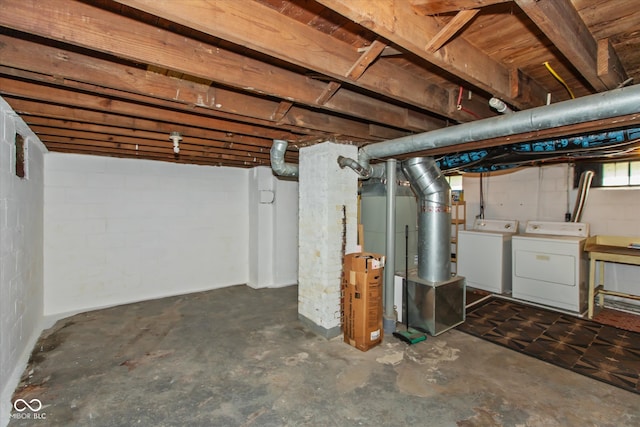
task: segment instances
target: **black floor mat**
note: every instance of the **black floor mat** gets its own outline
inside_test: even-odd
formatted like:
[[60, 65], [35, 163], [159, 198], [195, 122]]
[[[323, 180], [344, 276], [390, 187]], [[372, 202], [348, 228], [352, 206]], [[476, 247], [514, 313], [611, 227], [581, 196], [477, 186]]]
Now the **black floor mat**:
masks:
[[465, 322], [456, 329], [559, 366], [635, 393], [640, 394], [640, 333], [620, 329], [581, 318], [512, 301], [493, 297], [468, 308]]

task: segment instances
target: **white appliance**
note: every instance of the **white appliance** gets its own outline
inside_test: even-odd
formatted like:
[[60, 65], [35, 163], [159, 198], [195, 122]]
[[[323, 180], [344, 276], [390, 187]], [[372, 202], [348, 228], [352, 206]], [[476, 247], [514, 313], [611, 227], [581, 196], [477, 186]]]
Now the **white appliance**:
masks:
[[514, 298], [537, 303], [573, 312], [581, 313], [585, 311], [587, 304], [588, 257], [584, 250], [585, 239], [589, 236], [589, 225], [584, 223], [528, 221], [524, 234], [512, 236], [513, 267], [512, 294]]
[[511, 244], [512, 235], [518, 232], [518, 220], [512, 220], [476, 219], [471, 230], [462, 230], [458, 232], [457, 274], [466, 278], [467, 286], [495, 293], [501, 294], [510, 292], [512, 279], [511, 260], [512, 255]]

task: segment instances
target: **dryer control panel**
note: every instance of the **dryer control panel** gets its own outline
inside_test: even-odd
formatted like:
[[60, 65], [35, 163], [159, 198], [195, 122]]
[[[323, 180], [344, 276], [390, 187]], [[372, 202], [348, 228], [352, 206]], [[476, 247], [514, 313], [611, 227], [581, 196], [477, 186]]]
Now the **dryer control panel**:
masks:
[[585, 223], [569, 222], [556, 222], [534, 221], [528, 221], [526, 225], [525, 234], [532, 234], [562, 236], [589, 237], [589, 224]]

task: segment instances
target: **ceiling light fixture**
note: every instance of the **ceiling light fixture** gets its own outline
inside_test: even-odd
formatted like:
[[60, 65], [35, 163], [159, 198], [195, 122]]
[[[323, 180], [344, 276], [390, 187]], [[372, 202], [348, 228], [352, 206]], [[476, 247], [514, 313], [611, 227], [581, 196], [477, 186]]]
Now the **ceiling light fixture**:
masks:
[[173, 141], [173, 150], [175, 154], [179, 154], [180, 148], [179, 149], [179, 144], [182, 139], [182, 137], [180, 133], [175, 131], [170, 133], [169, 139]]

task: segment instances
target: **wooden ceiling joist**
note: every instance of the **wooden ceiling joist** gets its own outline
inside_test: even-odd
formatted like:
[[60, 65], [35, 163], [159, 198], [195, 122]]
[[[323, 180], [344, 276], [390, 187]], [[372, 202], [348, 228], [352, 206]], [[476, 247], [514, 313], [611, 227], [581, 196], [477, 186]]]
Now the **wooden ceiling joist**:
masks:
[[[380, 122], [393, 124], [393, 116], [402, 116], [405, 109], [374, 100], [369, 97], [348, 91], [342, 91], [322, 106], [315, 101], [326, 87], [321, 81], [315, 82], [302, 75], [214, 46], [180, 36], [176, 34], [81, 3], [64, 0], [50, 0], [46, 2], [35, 3], [16, 0], [5, 0], [0, 18], [0, 25], [115, 56], [138, 62], [158, 65], [190, 75], [258, 94], [272, 96], [305, 105], [319, 107], [362, 118], [371, 119], [371, 114], [378, 114]], [[430, 92], [430, 97], [420, 97], [421, 101], [414, 100], [415, 105], [429, 102], [441, 108], [443, 99], [448, 95], [435, 86], [413, 88]], [[431, 118], [435, 127], [442, 125]], [[245, 2], [230, 2], [227, 4], [240, 4]], [[122, 25], [121, 20], [126, 20], [128, 24]], [[180, 7], [184, 10], [193, 9]]]
[[[96, 140], [78, 138], [70, 141], [68, 139], [61, 137], [45, 135], [41, 140], [46, 144], [67, 144], [68, 148], [81, 148], [85, 149], [94, 148], [106, 153], [125, 153], [143, 155], [150, 153], [169, 155], [175, 155], [172, 143], [167, 147], [163, 147], [150, 144], [136, 144], [121, 142], [100, 141]], [[247, 162], [256, 164], [256, 165], [269, 163], [269, 158], [262, 156], [253, 156], [239, 155], [228, 152], [220, 152], [215, 150], [196, 147], [181, 143], [179, 154], [176, 158], [193, 156], [211, 160], [215, 162], [221, 159]]]
[[[115, 143], [119, 146], [129, 146], [152, 147], [163, 149], [172, 149], [172, 142], [164, 134], [147, 132], [148, 137], [130, 136], [121, 131], [113, 130], [108, 133], [101, 129], [97, 129], [94, 131], [70, 129], [40, 125], [35, 121], [30, 121], [29, 125], [42, 140], [49, 140], [53, 137], [72, 142], [83, 141], [90, 141], [110, 143]], [[233, 144], [201, 139], [188, 136], [181, 141], [180, 146], [189, 150], [223, 154], [232, 154], [238, 157], [252, 157], [269, 160], [269, 151], [242, 144]], [[294, 160], [297, 156], [287, 154], [288, 159]]]
[[29, 124], [32, 116], [87, 124], [108, 123], [112, 126], [131, 129], [134, 134], [139, 131], [163, 132], [168, 136], [171, 132], [176, 131], [182, 134], [205, 139], [210, 139], [232, 144], [241, 143], [269, 149], [273, 143], [271, 139], [231, 133], [218, 130], [196, 127], [192, 127], [185, 123], [156, 121], [152, 119], [147, 119], [114, 113], [113, 111], [97, 111], [54, 104], [45, 103], [38, 100], [23, 99], [8, 95], [2, 95], [9, 100], [13, 109], [24, 117]]
[[[59, 49], [0, 35], [0, 56], [7, 59], [3, 63], [20, 70], [11, 71], [6, 67], [1, 67], [4, 72], [19, 77], [37, 79], [44, 82], [56, 82], [73, 88], [93, 91], [110, 96], [114, 96], [195, 112], [236, 121], [246, 121], [263, 126], [271, 126], [274, 108], [280, 108], [280, 104], [275, 101], [203, 85], [129, 67], [119, 68], [112, 63]], [[346, 118], [329, 117], [319, 112], [297, 108], [295, 112], [296, 116], [303, 117], [310, 128], [331, 134], [343, 134], [347, 137], [368, 139], [367, 127], [356, 121], [350, 121]], [[398, 109], [396, 116], [396, 126], [405, 125], [403, 115], [407, 109]], [[305, 128], [297, 128], [291, 123], [291, 131], [298, 133], [309, 133]], [[353, 106], [356, 110], [360, 106], [354, 102]], [[86, 84], [94, 85], [87, 88]], [[41, 77], [34, 74], [41, 73]]]
[[627, 78], [621, 66], [611, 65], [612, 68], [619, 68], [615, 71], [609, 68], [609, 64], [619, 64], [615, 50], [610, 46], [606, 46], [607, 61], [600, 64], [606, 68], [599, 74], [598, 59], [598, 44], [570, 0], [515, 0], [518, 5], [546, 36], [573, 65], [578, 72], [598, 91], [603, 91], [615, 88]]
[[166, 161], [170, 162], [194, 164], [210, 166], [253, 167], [265, 165], [267, 163], [259, 162], [253, 162], [220, 156], [184, 155], [175, 155], [173, 152], [169, 153], [162, 153], [148, 152], [137, 150], [115, 150], [108, 148], [78, 144], [59, 143], [50, 141], [47, 145], [51, 151], [78, 154], [90, 154], [94, 155], [98, 153], [112, 157]]
[[[444, 46], [435, 52], [429, 52], [424, 49], [441, 29], [440, 21], [430, 16], [421, 16], [415, 13], [410, 3], [402, 1], [378, 2], [355, 2], [348, 0], [317, 0], [322, 4], [353, 21], [360, 24], [393, 43], [406, 49], [419, 57], [468, 82], [522, 109], [543, 105], [546, 101], [546, 91], [534, 82], [530, 81], [528, 85], [523, 87], [527, 93], [517, 98], [512, 97], [510, 80], [513, 76], [510, 70], [477, 49], [462, 37], [453, 38]], [[395, 25], [399, 21], [403, 22], [402, 26]]]
[[336, 81], [344, 81], [357, 86], [444, 116], [452, 112], [442, 110], [443, 103], [448, 95], [444, 90], [421, 79], [407, 71], [390, 63], [379, 61], [371, 65], [366, 73], [356, 80], [346, 77], [349, 71], [360, 59], [360, 55], [352, 47], [329, 35], [322, 34], [303, 24], [289, 19], [272, 9], [257, 3], [243, 1], [225, 2], [223, 10], [216, 2], [200, 2], [187, 8], [173, 1], [139, 0], [118, 0], [118, 2], [194, 29], [202, 32], [260, 52], [330, 77]]

